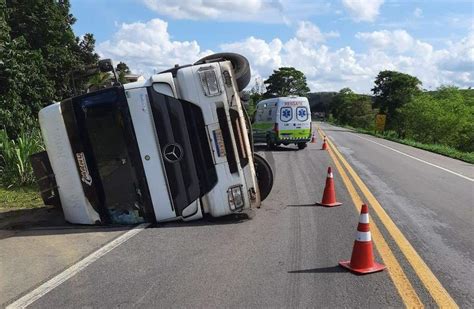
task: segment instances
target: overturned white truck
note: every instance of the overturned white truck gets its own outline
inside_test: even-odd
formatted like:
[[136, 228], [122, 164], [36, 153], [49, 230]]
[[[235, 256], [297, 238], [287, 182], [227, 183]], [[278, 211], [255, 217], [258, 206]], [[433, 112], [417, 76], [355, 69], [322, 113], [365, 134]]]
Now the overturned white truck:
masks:
[[231, 214], [252, 207], [259, 207], [261, 202], [270, 192], [273, 181], [272, 171], [267, 162], [253, 151], [251, 128], [239, 95], [250, 79], [250, 68], [247, 60], [238, 54], [222, 53], [208, 56], [191, 65], [179, 66], [152, 76], [147, 81], [119, 85], [67, 99], [43, 108], [39, 113], [39, 120], [47, 154], [41, 157], [43, 167], [50, 165], [50, 176], [45, 171], [36, 173], [56, 186], [42, 190], [57, 193], [67, 222], [82, 224], [133, 224], [143, 222], [159, 222], [175, 220], [192, 220], [202, 218], [205, 213], [215, 217]]

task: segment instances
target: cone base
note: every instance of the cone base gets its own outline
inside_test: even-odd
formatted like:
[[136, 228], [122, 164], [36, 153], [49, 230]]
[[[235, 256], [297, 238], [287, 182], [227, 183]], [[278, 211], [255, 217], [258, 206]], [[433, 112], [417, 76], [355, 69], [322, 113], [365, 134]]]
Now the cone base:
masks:
[[351, 261], [341, 261], [340, 260], [339, 265], [349, 270], [354, 273], [362, 275], [381, 271], [385, 269], [386, 267], [385, 265], [374, 262], [374, 264], [372, 267], [360, 269], [351, 267], [350, 262]]
[[326, 207], [333, 207], [342, 205], [342, 203], [338, 202], [326, 204], [324, 204], [321, 202], [317, 202], [316, 205]]

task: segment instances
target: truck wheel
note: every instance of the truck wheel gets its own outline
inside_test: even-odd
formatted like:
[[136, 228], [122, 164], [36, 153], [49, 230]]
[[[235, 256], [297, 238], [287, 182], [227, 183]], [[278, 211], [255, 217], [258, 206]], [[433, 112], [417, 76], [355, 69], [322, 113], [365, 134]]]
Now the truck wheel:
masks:
[[257, 154], [254, 154], [254, 163], [256, 172], [257, 180], [260, 192], [260, 197], [261, 201], [265, 200], [271, 191], [273, 184], [273, 173], [271, 167], [267, 161], [261, 156]]
[[247, 85], [249, 84], [251, 76], [250, 66], [248, 60], [243, 56], [239, 54], [233, 53], [217, 53], [204, 57], [193, 64], [196, 65], [222, 60], [227, 60], [232, 63], [235, 75], [235, 78], [237, 82], [238, 90], [240, 91], [244, 90]]
[[306, 148], [307, 147], [307, 143], [299, 143], [296, 145], [299, 147], [297, 148], [301, 150]]

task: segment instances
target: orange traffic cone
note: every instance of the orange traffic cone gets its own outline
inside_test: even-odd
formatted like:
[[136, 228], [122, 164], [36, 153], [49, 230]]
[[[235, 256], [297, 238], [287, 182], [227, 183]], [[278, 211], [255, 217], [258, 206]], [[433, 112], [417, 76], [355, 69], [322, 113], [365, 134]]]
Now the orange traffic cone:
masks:
[[336, 201], [336, 196], [335, 192], [333, 176], [332, 172], [331, 167], [328, 167], [328, 171], [325, 188], [324, 187], [323, 197], [321, 202], [316, 204], [321, 206], [332, 207], [342, 205], [342, 203]]
[[328, 148], [326, 136], [324, 136], [323, 142], [321, 150], [327, 150]]
[[316, 139], [314, 131], [312, 134], [311, 143], [316, 143]]
[[360, 215], [359, 222], [357, 229], [357, 236], [353, 248], [351, 259], [350, 261], [340, 261], [339, 265], [346, 268], [355, 273], [360, 274], [366, 274], [381, 271], [385, 269], [385, 265], [374, 262], [373, 248], [372, 243], [369, 223], [368, 206], [363, 203]]

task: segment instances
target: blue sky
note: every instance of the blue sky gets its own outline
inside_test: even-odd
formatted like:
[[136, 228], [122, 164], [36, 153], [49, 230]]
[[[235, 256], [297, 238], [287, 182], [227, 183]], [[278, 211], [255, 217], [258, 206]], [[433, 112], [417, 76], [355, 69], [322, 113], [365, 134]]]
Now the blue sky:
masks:
[[93, 33], [97, 41], [96, 47], [101, 56], [125, 62], [135, 71], [147, 75], [173, 66], [176, 62], [182, 64], [193, 62], [204, 55], [214, 52], [229, 51], [243, 53], [249, 60], [252, 67], [254, 80], [260, 81], [280, 66], [293, 66], [305, 73], [312, 91], [336, 91], [347, 86], [357, 91], [368, 93], [378, 72], [384, 69], [398, 70], [414, 75], [421, 79], [425, 88], [432, 89], [442, 84], [453, 84], [462, 87], [474, 86], [474, 1], [439, 1], [351, 0], [329, 1], [249, 0], [234, 1], [186, 0], [120, 0], [116, 1], [86, 0], [72, 0], [71, 9], [77, 21], [73, 28], [76, 34]]

